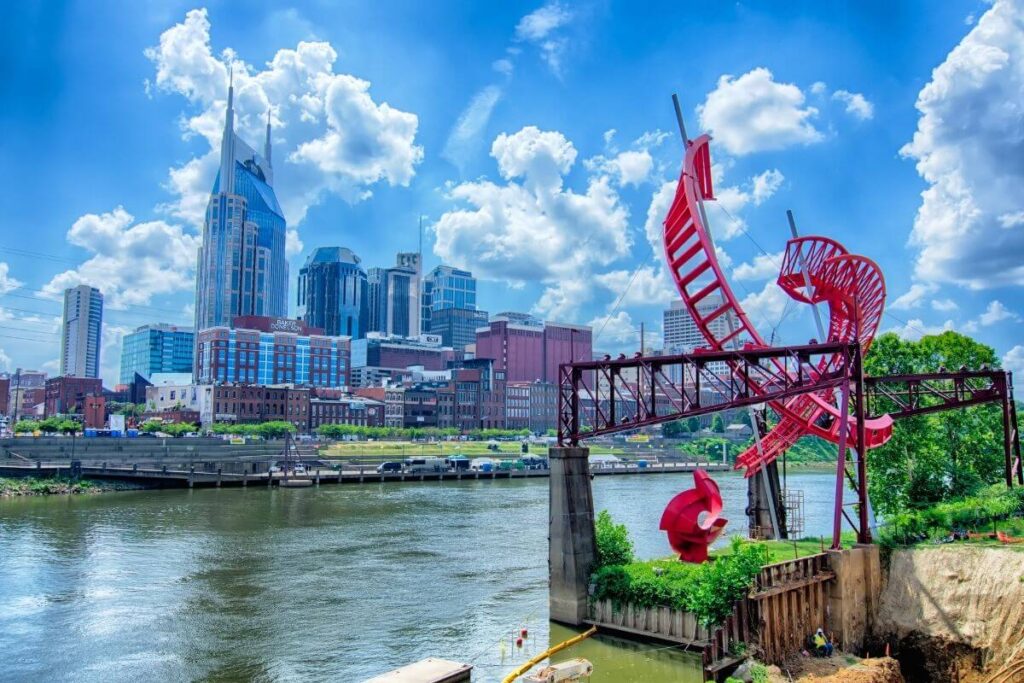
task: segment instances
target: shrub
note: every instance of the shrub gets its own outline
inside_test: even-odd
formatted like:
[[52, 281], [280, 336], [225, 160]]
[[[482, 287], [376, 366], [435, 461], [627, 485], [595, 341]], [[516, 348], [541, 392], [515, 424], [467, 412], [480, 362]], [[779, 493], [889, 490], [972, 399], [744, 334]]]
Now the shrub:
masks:
[[600, 567], [592, 577], [595, 600], [610, 600], [616, 604], [631, 603], [640, 607], [665, 606], [694, 613], [702, 624], [709, 625], [721, 623], [732, 611], [734, 603], [748, 592], [766, 559], [764, 547], [734, 537], [732, 551], [702, 564], [683, 563], [673, 559], [648, 561]]
[[596, 566], [598, 568], [616, 565], [624, 565], [633, 561], [633, 544], [629, 536], [628, 530], [624, 524], [615, 524], [607, 510], [602, 510], [597, 516], [595, 523], [596, 549], [597, 553]]

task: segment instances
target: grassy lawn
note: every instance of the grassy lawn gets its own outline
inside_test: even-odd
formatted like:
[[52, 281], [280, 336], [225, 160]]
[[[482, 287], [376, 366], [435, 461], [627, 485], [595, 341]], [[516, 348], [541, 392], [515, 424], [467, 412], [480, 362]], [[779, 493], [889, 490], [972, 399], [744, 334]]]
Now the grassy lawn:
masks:
[[[445, 457], [457, 455], [463, 455], [467, 457], [502, 457], [507, 458], [521, 455], [521, 442], [509, 441], [498, 442], [498, 452], [488, 450], [486, 442], [480, 441], [452, 442], [444, 441], [428, 443], [393, 441], [361, 441], [359, 442], [343, 442], [332, 444], [320, 452], [322, 456], [334, 458], [358, 457], [403, 457], [424, 456]], [[590, 448], [592, 454], [622, 454], [621, 449], [613, 447], [594, 446]], [[530, 444], [530, 455], [543, 456], [547, 455], [547, 447], [540, 444]]]
[[[793, 541], [765, 541], [749, 542], [767, 548], [768, 554], [767, 564], [773, 564], [818, 554], [822, 553], [822, 548], [827, 551], [831, 544], [831, 536], [822, 539], [816, 538], [809, 538]], [[853, 532], [844, 532], [841, 538], [842, 548], [851, 548], [857, 540]], [[712, 556], [727, 556], [733, 553], [730, 547], [710, 551]]]
[[[967, 545], [972, 547], [987, 548], [1001, 548], [1024, 552], [1024, 540], [1019, 543], [1003, 543], [996, 538], [989, 538], [994, 532], [992, 525], [988, 525], [984, 528], [975, 529], [974, 532], [983, 536], [979, 538], [971, 538], [963, 540], [957, 540], [951, 543], [944, 543], [935, 541], [939, 536], [928, 539], [906, 547], [922, 548], [947, 548]], [[1024, 518], [1014, 517], [996, 522], [994, 529], [1012, 538], [1019, 538], [1024, 539]]]

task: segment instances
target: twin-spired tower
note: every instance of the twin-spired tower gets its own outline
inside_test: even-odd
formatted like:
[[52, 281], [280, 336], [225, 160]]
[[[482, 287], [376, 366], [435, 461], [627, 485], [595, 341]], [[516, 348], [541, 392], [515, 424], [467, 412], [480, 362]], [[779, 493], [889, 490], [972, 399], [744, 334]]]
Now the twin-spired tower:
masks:
[[197, 285], [195, 309], [196, 331], [217, 326], [231, 326], [235, 317], [246, 315], [281, 317], [287, 316], [288, 280], [288, 264], [285, 256], [286, 220], [273, 188], [273, 171], [271, 163], [271, 128], [268, 114], [264, 151], [261, 156], [234, 132], [233, 80], [229, 84], [225, 125], [221, 146], [220, 168], [212, 190], [205, 217], [202, 244], [198, 256]]

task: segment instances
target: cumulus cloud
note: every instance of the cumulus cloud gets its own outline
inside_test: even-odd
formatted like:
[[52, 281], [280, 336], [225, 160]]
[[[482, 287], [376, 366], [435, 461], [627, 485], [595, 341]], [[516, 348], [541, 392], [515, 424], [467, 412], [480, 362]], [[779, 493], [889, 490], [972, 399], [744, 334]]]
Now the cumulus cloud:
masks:
[[932, 80], [920, 91], [916, 105], [921, 115], [912, 141], [900, 151], [904, 156], [915, 160], [918, 173], [927, 183], [911, 234], [910, 243], [918, 252], [914, 271], [919, 280], [957, 283], [973, 289], [1024, 284], [1024, 230], [1007, 228], [1003, 218], [1024, 211], [1024, 197], [1019, 190], [1024, 182], [1024, 137], [1020, 132], [1024, 109], [1020, 93], [1024, 90], [1024, 3], [1007, 0], [997, 0], [932, 74]]
[[11, 276], [9, 270], [9, 265], [5, 262], [0, 262], [0, 294], [5, 294], [21, 287], [24, 283]]
[[891, 308], [895, 310], [907, 310], [919, 307], [928, 296], [934, 293], [938, 290], [938, 286], [930, 283], [913, 283], [908, 291], [896, 298], [889, 306]]
[[932, 300], [931, 305], [932, 309], [939, 312], [950, 312], [958, 309], [959, 307], [957, 303], [951, 299], [948, 298], [944, 299]]
[[1014, 345], [1002, 358], [1002, 367], [1019, 375], [1024, 374], [1024, 346], [1020, 345]]
[[846, 90], [839, 90], [832, 94], [833, 99], [845, 104], [845, 111], [860, 120], [869, 120], [873, 118], [874, 108], [872, 103], [865, 98], [863, 94], [850, 92]]
[[1007, 308], [999, 300], [993, 300], [988, 305], [985, 311], [979, 316], [978, 322], [983, 326], [990, 326], [1005, 320], [1009, 320], [1020, 321], [1020, 316]]
[[601, 155], [588, 159], [584, 163], [588, 170], [602, 172], [612, 175], [621, 186], [631, 185], [638, 186], [649, 179], [654, 165], [654, 160], [650, 152], [645, 149], [624, 151], [610, 158]]
[[225, 108], [229, 65], [234, 71], [236, 132], [256, 148], [261, 150], [267, 111], [272, 111], [276, 190], [290, 226], [301, 222], [309, 208], [330, 192], [354, 203], [370, 196], [373, 184], [408, 185], [424, 153], [415, 142], [418, 116], [372, 99], [369, 82], [334, 70], [338, 55], [329, 42], [300, 41], [295, 48], [280, 49], [262, 68], [245, 63], [230, 48], [215, 56], [211, 44], [211, 25], [205, 8], [188, 11], [183, 21], [162, 32], [158, 44], [145, 52], [157, 70], [153, 84], [161, 91], [180, 94], [189, 101], [192, 111], [181, 118], [184, 137], [200, 136], [209, 143], [209, 151], [170, 170], [166, 187], [178, 197], [164, 207], [169, 214], [194, 224], [200, 224], [216, 171]]
[[953, 330], [955, 326], [952, 320], [946, 320], [942, 325], [930, 325], [925, 323], [920, 319], [912, 319], [900, 324], [885, 331], [893, 332], [900, 337], [909, 341], [916, 341], [920, 339], [924, 336], [936, 335], [946, 331]]
[[701, 127], [712, 132], [716, 141], [728, 152], [737, 156], [765, 150], [780, 150], [796, 144], [810, 145], [824, 138], [811, 121], [819, 114], [816, 108], [805, 105], [805, 95], [798, 85], [776, 82], [771, 71], [762, 66], [738, 77], [724, 75], [719, 78], [716, 89], [709, 93], [705, 101], [698, 109]]
[[621, 310], [614, 315], [610, 314], [596, 317], [586, 324], [593, 328], [595, 348], [599, 345], [603, 348], [611, 346], [621, 347], [628, 344], [638, 345], [639, 339], [639, 326], [634, 323], [629, 313]]
[[626, 306], [649, 305], [664, 305], [678, 297], [665, 266], [641, 266], [632, 272], [625, 270], [617, 270], [595, 275], [594, 281], [614, 295], [621, 296], [620, 305]]
[[68, 242], [91, 252], [92, 256], [76, 268], [65, 271], [53, 277], [38, 293], [42, 296], [55, 299], [62, 296], [64, 289], [81, 284], [93, 285], [104, 293], [105, 305], [113, 309], [122, 309], [132, 305], [147, 305], [155, 295], [188, 290], [194, 288], [194, 271], [200, 238], [184, 231], [181, 226], [155, 221], [136, 223], [134, 217], [120, 206], [110, 212], [101, 214], [85, 214], [75, 221], [66, 235]]
[[589, 277], [598, 269], [629, 253], [628, 211], [606, 175], [591, 176], [583, 192], [564, 187], [564, 180], [578, 157], [574, 145], [560, 133], [528, 126], [513, 134], [500, 134], [493, 142], [491, 150], [504, 184], [483, 180], [452, 185], [447, 190], [448, 199], [461, 206], [444, 213], [434, 226], [436, 237], [434, 252], [446, 263], [472, 270], [479, 277], [520, 285], [536, 281], [549, 285], [536, 310], [545, 315], [568, 315], [585, 301]]
[[768, 281], [760, 291], [747, 294], [740, 302], [741, 308], [754, 320], [750, 321], [760, 329], [767, 338], [771, 331], [768, 327], [773, 328], [779, 325], [786, 310], [787, 305], [790, 300], [783, 290], [773, 282]]
[[783, 256], [782, 251], [771, 254], [759, 254], [750, 262], [741, 264], [734, 269], [732, 275], [733, 279], [752, 281], [763, 280], [776, 277], [779, 272]]

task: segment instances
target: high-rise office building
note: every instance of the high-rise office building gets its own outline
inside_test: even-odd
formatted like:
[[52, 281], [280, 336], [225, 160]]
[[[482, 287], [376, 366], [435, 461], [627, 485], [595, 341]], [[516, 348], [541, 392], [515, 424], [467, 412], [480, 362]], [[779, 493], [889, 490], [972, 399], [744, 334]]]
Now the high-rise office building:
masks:
[[[663, 311], [664, 345], [666, 351], [672, 353], [688, 353], [699, 347], [707, 346], [705, 338], [682, 301], [674, 301], [669, 309]], [[703, 315], [710, 314], [722, 306], [722, 298], [718, 295], [709, 295], [697, 303], [698, 311]], [[727, 315], [722, 315], [711, 321], [710, 326], [711, 330], [716, 337], [721, 338], [728, 335], [729, 323]]]
[[259, 155], [234, 132], [233, 86], [229, 85], [227, 109], [221, 148], [220, 167], [207, 208], [203, 229], [203, 239], [198, 258], [196, 304], [196, 331], [215, 326], [231, 326], [235, 317], [252, 315], [279, 317], [287, 315], [288, 265], [285, 255], [286, 221], [273, 188], [269, 113], [263, 154]]
[[472, 310], [476, 310], [476, 281], [471, 272], [443, 265], [439, 265], [428, 274], [425, 281], [430, 283], [431, 297], [431, 310], [436, 311], [451, 308], [458, 308]]
[[430, 334], [440, 336], [443, 344], [458, 349], [462, 349], [467, 345], [475, 343], [477, 329], [488, 324], [487, 311], [472, 310], [461, 308], [446, 308], [431, 312]]
[[417, 337], [421, 332], [421, 271], [418, 253], [398, 253], [397, 266], [390, 268], [371, 268], [367, 275], [369, 312], [368, 319], [368, 330], [391, 336]]
[[65, 289], [64, 301], [60, 371], [61, 376], [95, 378], [99, 376], [100, 353], [102, 334], [103, 297], [98, 289], [85, 285]]
[[131, 384], [136, 373], [148, 380], [154, 373], [191, 373], [193, 368], [194, 333], [191, 328], [160, 323], [140, 326], [133, 332], [125, 335], [122, 340], [119, 379], [119, 384]]
[[297, 304], [298, 317], [311, 327], [323, 329], [327, 336], [345, 335], [355, 339], [365, 337], [368, 327], [369, 315], [367, 275], [360, 265], [360, 259], [349, 249], [341, 247], [325, 247], [314, 250], [300, 271], [298, 281]]
[[476, 336], [476, 359], [494, 359], [494, 369], [502, 371], [509, 382], [527, 382], [542, 381], [555, 383], [559, 381], [558, 369], [561, 364], [593, 358], [591, 327], [552, 322], [543, 323], [528, 316], [502, 314], [492, 318], [489, 324], [478, 329]]
[[476, 328], [487, 325], [487, 316], [486, 312], [476, 310], [476, 281], [470, 272], [449, 266], [441, 265], [434, 268], [424, 279], [424, 291], [430, 291], [429, 308], [429, 321], [424, 329], [442, 337], [444, 344], [459, 348], [474, 343]]

